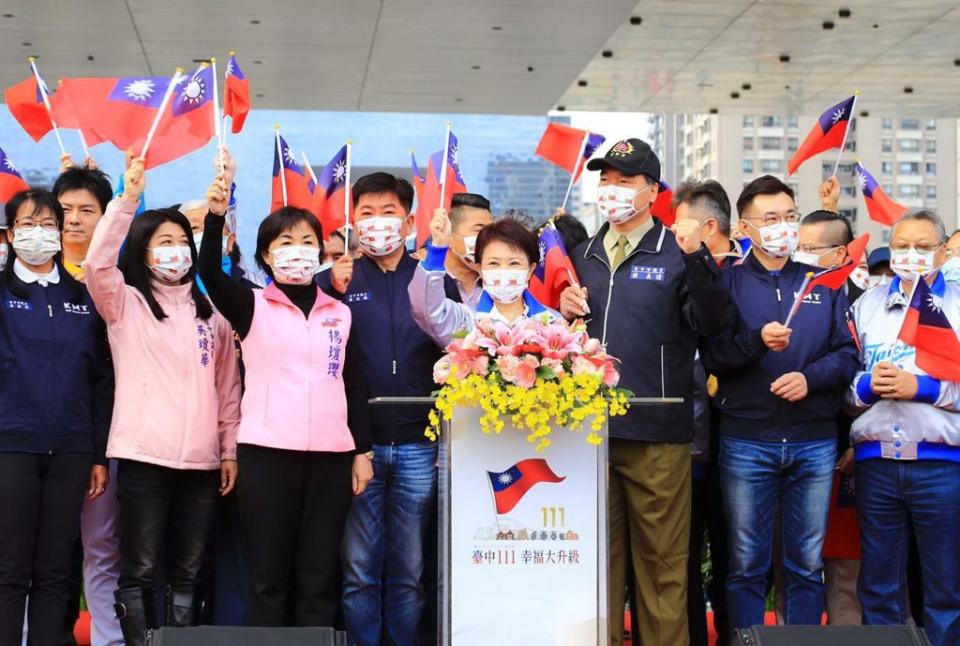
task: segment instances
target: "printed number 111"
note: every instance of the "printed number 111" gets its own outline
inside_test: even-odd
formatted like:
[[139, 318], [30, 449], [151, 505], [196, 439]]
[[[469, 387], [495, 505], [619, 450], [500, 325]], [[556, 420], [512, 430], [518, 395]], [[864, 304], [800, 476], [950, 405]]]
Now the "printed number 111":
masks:
[[[543, 507], [541, 509], [543, 517], [543, 527], [565, 527], [565, 507]], [[558, 514], [559, 516], [559, 525], [558, 522]]]

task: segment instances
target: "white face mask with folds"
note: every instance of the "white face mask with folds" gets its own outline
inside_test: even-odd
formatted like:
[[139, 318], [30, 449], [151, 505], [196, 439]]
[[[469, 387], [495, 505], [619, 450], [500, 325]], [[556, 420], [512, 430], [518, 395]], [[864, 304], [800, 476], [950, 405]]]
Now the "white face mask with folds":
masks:
[[487, 269], [481, 271], [484, 290], [497, 302], [507, 304], [515, 302], [522, 296], [528, 285], [528, 269]]
[[293, 245], [274, 248], [271, 252], [273, 263], [272, 267], [275, 278], [280, 282], [285, 284], [302, 285], [309, 284], [320, 268], [319, 253], [319, 248], [313, 246]]
[[[597, 207], [603, 217], [612, 224], [619, 224], [627, 221], [634, 217], [638, 212], [635, 207], [636, 199], [640, 194], [650, 189], [652, 185], [639, 190], [629, 187], [607, 184], [599, 187]], [[650, 209], [648, 203], [640, 212]]]
[[465, 263], [469, 265], [475, 265], [475, 254], [477, 235], [465, 236], [459, 236], [453, 233], [452, 235], [461, 239], [464, 245], [464, 252], [462, 255], [454, 251], [459, 258]]
[[799, 222], [793, 223], [782, 221], [777, 224], [759, 227], [748, 221], [748, 225], [755, 228], [760, 233], [761, 239], [760, 247], [769, 255], [776, 258], [785, 258], [793, 255], [797, 248], [799, 241]]
[[23, 262], [33, 266], [42, 265], [47, 262], [57, 253], [61, 250], [61, 233], [56, 229], [47, 229], [38, 225], [30, 228], [19, 228], [14, 230], [14, 240], [12, 245], [17, 255]]
[[912, 283], [917, 279], [928, 275], [935, 269], [934, 265], [936, 250], [920, 251], [911, 247], [904, 251], [891, 251], [890, 267], [901, 280]]
[[191, 251], [189, 246], [163, 246], [150, 249], [154, 257], [155, 264], [148, 266], [154, 276], [164, 282], [175, 283], [184, 277], [189, 271], [192, 265]]
[[960, 284], [960, 258], [956, 257], [948, 259], [941, 267], [940, 270], [944, 277], [945, 281], [956, 284]]
[[373, 256], [385, 256], [389, 255], [401, 247], [404, 242], [401, 232], [404, 219], [390, 216], [374, 216], [359, 220], [356, 225], [359, 243], [364, 252]]

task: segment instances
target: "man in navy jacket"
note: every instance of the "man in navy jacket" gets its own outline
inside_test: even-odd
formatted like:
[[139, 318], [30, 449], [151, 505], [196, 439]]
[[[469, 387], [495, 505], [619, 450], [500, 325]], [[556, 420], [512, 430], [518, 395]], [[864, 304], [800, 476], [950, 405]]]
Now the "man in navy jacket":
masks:
[[718, 377], [717, 405], [720, 412], [720, 472], [731, 546], [727, 592], [731, 625], [737, 629], [763, 623], [767, 573], [770, 567], [774, 514], [781, 512], [786, 581], [785, 620], [787, 624], [819, 624], [823, 610], [822, 553], [836, 452], [837, 415], [844, 389], [857, 369], [858, 352], [847, 323], [848, 302], [844, 293], [818, 286], [804, 299], [789, 329], [783, 325], [807, 274], [818, 269], [791, 261], [790, 256], [797, 248], [800, 217], [791, 189], [776, 177], [762, 176], [745, 187], [737, 203], [741, 231], [752, 239], [751, 253], [722, 275], [739, 315], [736, 327], [707, 339], [704, 358], [707, 368]]

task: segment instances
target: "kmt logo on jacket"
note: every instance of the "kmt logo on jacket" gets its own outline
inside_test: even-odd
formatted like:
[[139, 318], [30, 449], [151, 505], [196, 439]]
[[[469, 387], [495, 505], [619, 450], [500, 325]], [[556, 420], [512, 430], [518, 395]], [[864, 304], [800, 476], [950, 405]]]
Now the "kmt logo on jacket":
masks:
[[65, 312], [69, 314], [82, 315], [88, 315], [91, 313], [88, 305], [82, 304], [76, 304], [65, 302], [63, 304]]
[[342, 319], [335, 317], [325, 317], [321, 323], [322, 327], [331, 328], [336, 328], [341, 323]]
[[[821, 297], [821, 293], [812, 292], [806, 295], [803, 299], [803, 304], [813, 304], [818, 305], [822, 304]], [[799, 292], [794, 292], [794, 300], [799, 296]]]

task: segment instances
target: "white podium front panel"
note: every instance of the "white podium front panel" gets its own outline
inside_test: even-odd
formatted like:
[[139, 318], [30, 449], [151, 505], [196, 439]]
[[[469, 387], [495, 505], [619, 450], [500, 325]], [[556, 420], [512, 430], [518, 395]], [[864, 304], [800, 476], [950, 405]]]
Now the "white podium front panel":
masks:
[[520, 645], [579, 646], [606, 643], [606, 583], [605, 444], [598, 447], [586, 443], [586, 433], [557, 428], [551, 436], [552, 445], [539, 453], [526, 439], [526, 433], [513, 431], [508, 424], [500, 435], [485, 435], [479, 428], [480, 409], [460, 408], [445, 429], [441, 466], [443, 605], [441, 612], [443, 643], [458, 646]]

